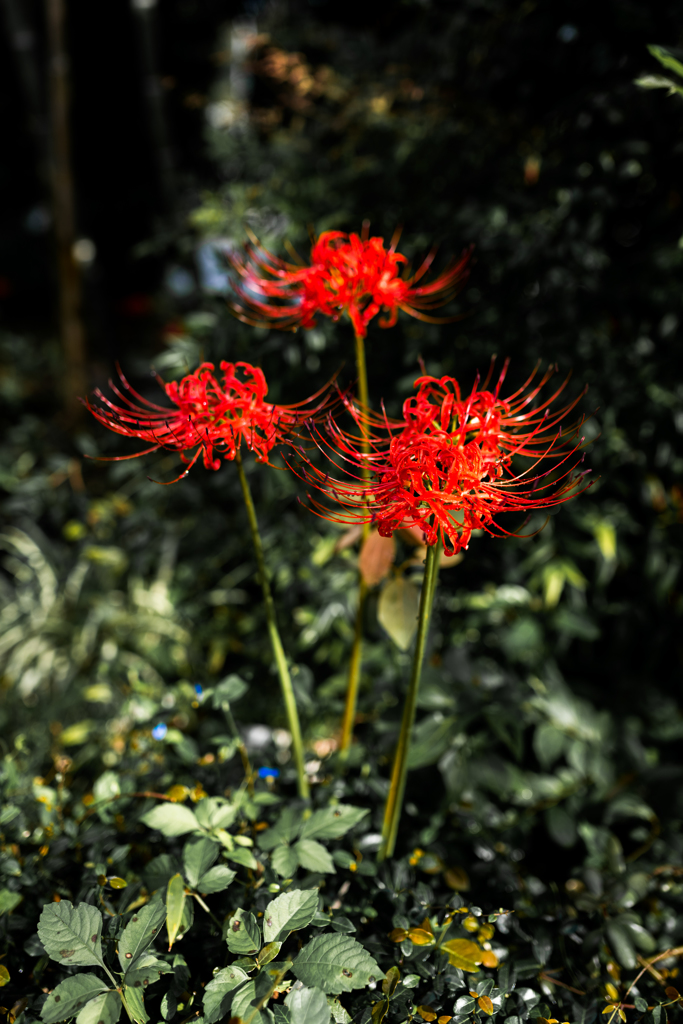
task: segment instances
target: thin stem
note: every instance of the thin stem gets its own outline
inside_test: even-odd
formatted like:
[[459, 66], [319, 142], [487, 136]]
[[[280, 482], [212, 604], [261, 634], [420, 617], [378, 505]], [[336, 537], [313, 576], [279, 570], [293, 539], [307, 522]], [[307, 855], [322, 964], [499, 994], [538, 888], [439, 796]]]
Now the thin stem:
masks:
[[[359, 572], [359, 586], [358, 603], [349, 669], [345, 707], [342, 723], [342, 729], [340, 745], [340, 756], [345, 760], [348, 756], [353, 737], [361, 672], [363, 627], [367, 594], [367, 586]], [[355, 352], [358, 383], [358, 398], [365, 410], [369, 407], [369, 398], [364, 341], [361, 335], [355, 332]], [[366, 425], [361, 417], [360, 426], [362, 438], [362, 453], [367, 456], [370, 451]], [[369, 467], [365, 459], [361, 468], [363, 480], [367, 484], [370, 479]], [[362, 524], [361, 544], [365, 541], [371, 529], [368, 522]]]
[[265, 563], [262, 541], [259, 531], [254, 504], [239, 452], [235, 458], [250, 528], [262, 590], [269, 637], [278, 672], [292, 743], [298, 782], [298, 790], [301, 798], [308, 801], [310, 796], [310, 791], [304, 765], [303, 742], [294, 691], [286, 657], [278, 629], [275, 608]]
[[378, 860], [384, 860], [392, 856], [395, 847], [405, 790], [410, 741], [416, 710], [417, 699], [438, 573], [441, 547], [438, 543], [427, 548], [425, 575], [420, 599], [417, 634], [410, 679], [392, 771], [390, 787], [385, 807], [381, 844], [378, 853]]
[[229, 702], [224, 701], [221, 706], [229, 728], [236, 742], [238, 751], [239, 751], [248, 788], [252, 795], [254, 791], [254, 775], [246, 746], [239, 733]]

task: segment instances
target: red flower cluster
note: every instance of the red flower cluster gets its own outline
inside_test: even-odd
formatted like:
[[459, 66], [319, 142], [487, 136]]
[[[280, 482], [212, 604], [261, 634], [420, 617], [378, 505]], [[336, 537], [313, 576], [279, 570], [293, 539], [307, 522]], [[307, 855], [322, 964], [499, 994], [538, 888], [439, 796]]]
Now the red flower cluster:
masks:
[[[400, 528], [418, 527], [430, 546], [440, 539], [448, 555], [468, 547], [473, 530], [481, 529], [491, 533], [507, 533], [493, 519], [501, 512], [550, 508], [578, 494], [584, 474], [576, 474], [568, 461], [580, 446], [576, 425], [563, 432], [559, 424], [578, 399], [551, 413], [549, 408], [564, 389], [566, 381], [547, 400], [536, 400], [553, 371], [549, 371], [534, 385], [535, 372], [520, 390], [505, 400], [498, 397], [507, 367], [507, 363], [494, 390], [479, 390], [478, 381], [465, 399], [455, 378], [420, 377], [415, 383], [418, 392], [403, 404], [403, 421], [394, 423], [345, 403], [370, 439], [370, 454], [363, 452], [363, 438], [348, 434], [330, 417], [327, 424], [331, 443], [317, 430], [318, 445], [327, 451], [338, 450], [350, 480], [333, 480], [307, 461], [301, 471], [305, 479], [342, 507], [336, 513], [314, 502], [322, 517], [344, 523], [373, 522], [382, 536], [390, 536]], [[526, 468], [515, 473], [511, 465], [515, 456], [528, 460]], [[367, 485], [355, 470], [369, 468], [374, 479]], [[542, 466], [549, 459], [554, 461], [550, 468]]]
[[179, 451], [187, 467], [181, 477], [186, 475], [202, 453], [205, 468], [217, 470], [220, 466], [219, 452], [227, 460], [234, 460], [242, 442], [264, 463], [272, 448], [286, 439], [289, 430], [317, 410], [305, 409], [305, 402], [295, 406], [279, 406], [265, 402], [268, 389], [263, 370], [244, 362], [232, 363], [222, 361], [220, 365], [222, 380], [214, 374], [214, 364], [204, 362], [196, 371], [177, 382], [161, 383], [174, 408], [156, 405], [135, 392], [121, 374], [122, 390], [110, 382], [113, 391], [123, 404], [115, 404], [98, 390], [95, 394], [101, 405], [92, 405], [87, 399], [84, 404], [100, 423], [117, 433], [151, 443], [150, 447], [134, 455], [117, 458], [132, 458], [163, 448]]
[[235, 288], [244, 305], [233, 306], [240, 319], [253, 325], [266, 325], [291, 330], [314, 327], [317, 313], [337, 321], [343, 313], [348, 314], [357, 335], [364, 338], [370, 321], [381, 312], [385, 315], [378, 322], [384, 328], [395, 325], [399, 310], [432, 323], [447, 322], [428, 316], [426, 312], [444, 304], [452, 298], [467, 275], [466, 266], [469, 250], [429, 284], [416, 285], [432, 264], [434, 251], [426, 258], [417, 272], [409, 277], [399, 277], [400, 266], [408, 263], [407, 257], [395, 251], [395, 242], [386, 250], [382, 238], [328, 231], [321, 234], [312, 247], [310, 265], [289, 264], [256, 244], [247, 247], [247, 259], [234, 253], [228, 257], [242, 280]]

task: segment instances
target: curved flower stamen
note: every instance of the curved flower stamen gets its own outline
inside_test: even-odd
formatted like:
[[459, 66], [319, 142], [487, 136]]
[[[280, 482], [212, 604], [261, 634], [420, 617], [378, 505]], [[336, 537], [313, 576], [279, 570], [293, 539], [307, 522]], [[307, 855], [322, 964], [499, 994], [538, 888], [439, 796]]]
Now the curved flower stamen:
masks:
[[135, 454], [113, 457], [113, 462], [148, 454], [161, 448], [177, 451], [187, 467], [177, 479], [184, 477], [202, 454], [206, 469], [220, 469], [221, 459], [234, 460], [242, 443], [262, 462], [267, 462], [272, 448], [290, 439], [291, 432], [305, 420], [315, 417], [327, 404], [326, 396], [318, 405], [310, 406], [326, 389], [303, 402], [286, 407], [266, 402], [268, 387], [262, 370], [245, 362], [230, 363], [223, 361], [220, 365], [221, 376], [214, 374], [214, 364], [204, 363], [194, 372], [177, 381], [166, 384], [158, 379], [173, 407], [164, 407], [148, 400], [134, 390], [119, 369], [120, 387], [110, 381], [111, 390], [122, 404], [117, 404], [99, 390], [94, 391], [99, 404], [93, 404], [87, 398], [83, 403], [99, 422], [116, 433], [148, 442], [150, 446]]
[[401, 269], [407, 270], [407, 257], [396, 251], [397, 236], [387, 250], [382, 238], [328, 231], [321, 234], [313, 244], [309, 265], [290, 264], [264, 249], [257, 241], [248, 244], [244, 256], [229, 252], [228, 258], [240, 280], [235, 287], [242, 304], [234, 304], [233, 309], [239, 318], [252, 325], [274, 326], [284, 330], [314, 327], [318, 313], [337, 321], [345, 312], [351, 319], [355, 333], [361, 338], [366, 337], [369, 322], [380, 313], [379, 325], [384, 328], [395, 326], [399, 310], [419, 319], [431, 322], [447, 322], [453, 318], [438, 319], [428, 316], [426, 312], [444, 304], [454, 297], [467, 276], [466, 266], [472, 249], [467, 249], [459, 259], [454, 259], [433, 282], [417, 286], [432, 264], [436, 250], [430, 253], [412, 276], [399, 277]]
[[[304, 459], [298, 469], [303, 478], [337, 507], [312, 499], [313, 510], [324, 518], [348, 524], [372, 522], [384, 537], [401, 528], [418, 527], [429, 546], [441, 541], [447, 555], [467, 548], [474, 530], [483, 530], [494, 535], [512, 535], [496, 521], [500, 512], [528, 512], [555, 506], [585, 490], [585, 472], [576, 472], [578, 459], [571, 458], [581, 449], [580, 423], [563, 429], [561, 421], [578, 402], [578, 398], [553, 411], [549, 408], [565, 389], [566, 379], [546, 400], [536, 401], [554, 371], [550, 369], [534, 384], [537, 371], [508, 400], [500, 399], [500, 389], [508, 367], [506, 362], [494, 390], [479, 390], [478, 380], [464, 400], [458, 382], [452, 377], [420, 377], [415, 383], [418, 392], [404, 402], [402, 422], [394, 422], [356, 406], [352, 413], [362, 429], [360, 437], [343, 430], [330, 414], [325, 433], [319, 425], [311, 428], [317, 446], [343, 475], [337, 480]], [[513, 469], [512, 462], [522, 458], [528, 465]]]

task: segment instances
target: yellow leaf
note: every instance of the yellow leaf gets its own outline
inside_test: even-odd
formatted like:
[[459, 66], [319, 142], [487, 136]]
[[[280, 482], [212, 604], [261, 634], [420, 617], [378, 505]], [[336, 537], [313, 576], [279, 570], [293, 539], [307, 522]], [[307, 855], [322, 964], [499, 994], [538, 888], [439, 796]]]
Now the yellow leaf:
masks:
[[490, 1016], [494, 1014], [494, 1008], [493, 1004], [491, 1000], [488, 996], [480, 996], [477, 1001], [479, 1008], [485, 1013]]
[[112, 888], [117, 890], [121, 889], [126, 888], [128, 883], [122, 878], [118, 876], [113, 876], [108, 879], [108, 883]]
[[408, 933], [408, 936], [415, 945], [422, 946], [434, 944], [434, 934], [422, 928], [411, 928]]
[[479, 927], [479, 923], [476, 917], [470, 915], [462, 921], [462, 925], [467, 931], [472, 932], [477, 931]]
[[392, 997], [400, 981], [400, 973], [398, 967], [393, 965], [386, 973], [382, 983], [382, 993], [389, 998]]
[[406, 929], [396, 928], [391, 931], [388, 936], [392, 942], [398, 943], [403, 941], [407, 938], [409, 933]]
[[360, 573], [366, 585], [372, 587], [377, 585], [388, 576], [395, 557], [396, 545], [393, 537], [382, 537], [374, 528], [363, 543], [361, 549], [358, 563]]
[[437, 1015], [433, 1008], [427, 1005], [426, 1005], [416, 1007], [416, 1011], [420, 1017], [424, 1020], [429, 1022], [437, 1020]]
[[190, 789], [186, 786], [177, 784], [170, 787], [166, 794], [172, 802], [184, 802], [190, 794]]
[[4, 965], [0, 965], [0, 988], [8, 984], [10, 980], [10, 975], [7, 969]]
[[484, 967], [491, 969], [498, 967], [498, 959], [495, 953], [491, 950], [482, 950], [482, 959], [481, 961]]
[[186, 897], [184, 881], [181, 874], [177, 873], [169, 880], [167, 890], [167, 928], [169, 940], [169, 952], [172, 947], [181, 925]]
[[608, 1004], [603, 1010], [602, 1013], [603, 1015], [609, 1013], [613, 1012], [618, 1008], [612, 1004]]
[[444, 874], [444, 880], [449, 887], [454, 890], [459, 892], [468, 890], [470, 886], [469, 878], [465, 870], [459, 867], [453, 867], [446, 870]]
[[482, 951], [477, 944], [467, 939], [458, 938], [449, 941], [443, 944], [442, 948], [448, 955], [451, 964], [459, 969], [473, 973], [477, 972], [478, 966], [482, 961]]
[[618, 990], [611, 982], [607, 982], [605, 986], [606, 997], [612, 1002], [616, 1001], [618, 998]]
[[494, 928], [493, 924], [487, 923], [479, 928], [478, 932], [477, 937], [480, 942], [484, 942], [489, 940], [493, 937], [494, 933]]
[[399, 649], [405, 651], [409, 648], [417, 629], [417, 619], [419, 607], [419, 592], [413, 583], [401, 576], [386, 582], [380, 593], [378, 604], [378, 620], [389, 636]]
[[450, 1016], [444, 1015], [437, 1018], [437, 1024], [448, 1024], [448, 1022], [452, 1021], [454, 1017]]

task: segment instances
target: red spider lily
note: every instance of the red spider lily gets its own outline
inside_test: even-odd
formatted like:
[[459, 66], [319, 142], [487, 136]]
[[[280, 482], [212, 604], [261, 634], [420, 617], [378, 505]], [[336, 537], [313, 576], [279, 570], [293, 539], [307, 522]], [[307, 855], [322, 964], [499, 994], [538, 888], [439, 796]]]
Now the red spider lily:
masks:
[[[458, 382], [452, 377], [420, 377], [415, 383], [418, 392], [404, 402], [402, 422], [393, 422], [344, 401], [364, 434], [359, 437], [342, 430], [330, 415], [327, 421], [328, 439], [317, 429], [313, 432], [319, 446], [346, 475], [346, 479], [333, 479], [303, 458], [301, 475], [341, 508], [334, 512], [314, 501], [318, 514], [333, 521], [345, 523], [373, 522], [382, 536], [391, 536], [397, 529], [418, 527], [429, 546], [440, 540], [450, 556], [468, 547], [473, 530], [511, 535], [493, 520], [498, 513], [550, 508], [580, 493], [584, 473], [575, 473], [576, 460], [570, 461], [581, 445], [577, 424], [563, 431], [561, 421], [576, 404], [577, 399], [552, 412], [550, 408], [566, 386], [566, 381], [544, 400], [540, 393], [554, 371], [550, 368], [537, 383], [534, 372], [519, 390], [504, 401], [499, 394], [507, 369], [507, 362], [493, 391], [479, 389], [479, 380], [464, 399]], [[529, 460], [526, 468], [517, 472], [511, 467], [515, 456]], [[369, 469], [373, 478], [368, 485], [362, 478], [362, 469]], [[369, 454], [362, 449], [365, 437], [369, 439]]]
[[449, 320], [431, 317], [426, 312], [444, 304], [452, 298], [467, 275], [466, 264], [470, 254], [468, 250], [431, 283], [418, 285], [432, 264], [435, 252], [431, 252], [414, 275], [399, 277], [401, 266], [408, 263], [407, 257], [395, 251], [398, 235], [387, 250], [382, 238], [329, 231], [321, 234], [313, 244], [310, 265], [287, 263], [255, 243], [247, 246], [247, 258], [232, 253], [228, 258], [241, 278], [236, 290], [244, 304], [233, 307], [240, 319], [252, 325], [266, 325], [288, 330], [314, 327], [316, 313], [328, 316], [336, 321], [346, 312], [358, 337], [365, 338], [370, 320], [383, 311], [379, 326], [386, 328], [396, 325], [399, 310], [426, 322], [443, 323]]
[[101, 405], [92, 405], [87, 399], [83, 402], [99, 422], [114, 432], [151, 443], [149, 447], [133, 455], [116, 457], [116, 460], [137, 457], [162, 448], [178, 451], [187, 468], [177, 480], [186, 475], [202, 453], [205, 468], [217, 470], [221, 467], [218, 453], [228, 460], [234, 460], [243, 440], [260, 462], [267, 462], [272, 447], [288, 439], [288, 432], [299, 423], [319, 411], [324, 402], [316, 409], [306, 408], [306, 403], [289, 406], [274, 405], [265, 401], [268, 389], [262, 370], [245, 362], [231, 363], [223, 361], [220, 365], [222, 380], [214, 374], [214, 364], [206, 363], [180, 381], [166, 384], [159, 380], [174, 408], [164, 407], [149, 401], [135, 391], [120, 372], [121, 389], [110, 381], [110, 387], [123, 404], [115, 404], [98, 390], [94, 393]]

